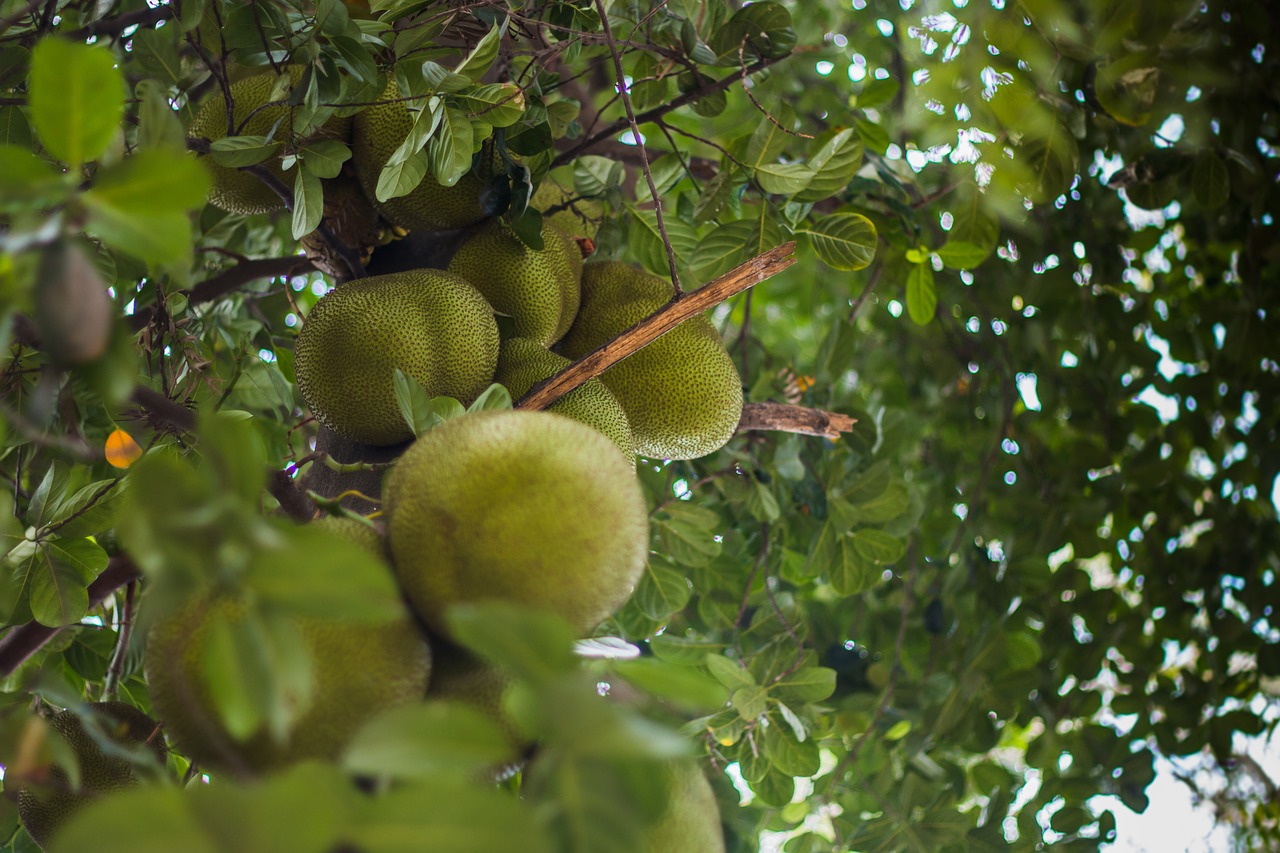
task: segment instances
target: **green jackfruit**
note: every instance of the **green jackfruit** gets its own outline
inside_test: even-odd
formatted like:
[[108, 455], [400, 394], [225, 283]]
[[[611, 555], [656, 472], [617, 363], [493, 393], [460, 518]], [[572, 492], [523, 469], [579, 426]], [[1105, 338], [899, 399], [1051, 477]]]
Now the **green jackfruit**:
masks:
[[401, 457], [385, 481], [384, 506], [393, 564], [410, 604], [433, 630], [448, 635], [444, 615], [449, 605], [487, 600], [504, 600], [557, 613], [583, 634], [614, 612], [629, 597], [643, 570], [648, 552], [648, 520], [644, 497], [627, 461], [605, 435], [574, 420], [549, 412], [483, 411], [450, 420], [421, 436]]
[[[270, 72], [243, 78], [230, 86], [233, 108], [233, 133], [229, 134], [226, 101], [221, 91], [204, 102], [188, 129], [189, 137], [216, 140], [232, 135], [271, 136], [272, 140], [284, 143], [278, 154], [287, 154], [299, 149], [306, 140], [293, 138], [294, 109], [282, 103], [271, 106], [265, 104], [286, 99], [289, 91], [271, 98], [278, 76]], [[255, 176], [239, 169], [220, 165], [211, 158], [203, 158], [213, 180], [208, 202], [227, 212], [249, 215], [285, 210], [286, 204], [273, 190]], [[335, 117], [326, 122], [316, 136], [345, 141], [349, 136], [352, 123], [350, 117]], [[267, 170], [288, 187], [293, 187], [293, 172], [284, 173], [277, 156], [262, 162]], [[305, 71], [302, 66], [293, 65], [286, 68], [292, 85], [297, 85]]]
[[[390, 622], [376, 624], [327, 618], [297, 618], [296, 623], [313, 661], [311, 702], [283, 744], [262, 729], [241, 743], [224, 728], [205, 681], [202, 651], [215, 616], [234, 623], [244, 617], [244, 605], [227, 598], [202, 598], [155, 624], [148, 635], [145, 651], [145, 672], [155, 707], [172, 741], [188, 756], [208, 767], [239, 773], [266, 771], [307, 759], [335, 759], [360, 727], [382, 710], [423, 699], [431, 670], [431, 651], [408, 613]], [[313, 522], [385, 560], [383, 540], [367, 526], [355, 520], [327, 518]]]
[[[551, 412], [569, 417], [593, 427], [608, 436], [633, 463], [632, 450], [633, 439], [626, 414], [618, 400], [599, 379], [592, 379], [546, 408]], [[572, 363], [569, 359], [552, 352], [537, 342], [521, 338], [516, 338], [502, 342], [494, 381], [504, 385], [516, 401], [536, 383], [557, 373]]]
[[604, 215], [603, 204], [597, 199], [583, 197], [551, 176], [547, 176], [540, 184], [530, 200], [530, 206], [544, 213], [547, 223], [576, 238], [594, 239]]
[[549, 346], [561, 338], [573, 322], [579, 308], [582, 254], [575, 240], [551, 225], [543, 225], [544, 249], [535, 251], [525, 246], [505, 224], [496, 221], [488, 224], [461, 245], [449, 265], [449, 270], [462, 276], [475, 285], [498, 313], [510, 316], [514, 322], [514, 337], [527, 338]]
[[389, 445], [406, 441], [413, 436], [397, 405], [393, 388], [394, 367], [417, 380], [433, 396], [449, 395], [468, 405], [491, 383], [497, 360], [499, 340], [492, 310], [481, 294], [463, 278], [448, 272], [426, 269], [359, 279], [339, 286], [320, 299], [307, 317], [297, 340], [295, 368], [300, 391], [315, 417], [342, 436], [370, 445]]
[[[722, 447], [735, 432], [743, 405], [741, 379], [717, 332], [705, 316], [695, 316], [604, 372], [600, 377], [618, 399], [629, 417], [637, 454], [653, 458], [690, 459], [705, 456]], [[674, 292], [670, 282], [623, 263], [601, 262], [584, 265], [582, 303], [576, 321], [556, 349], [571, 359], [577, 360], [668, 303]]]
[[481, 204], [481, 193], [487, 188], [491, 175], [474, 168], [451, 187], [442, 186], [429, 170], [418, 186], [405, 195], [377, 202], [376, 190], [381, 172], [393, 153], [404, 141], [424, 100], [401, 102], [398, 87], [392, 78], [379, 100], [382, 102], [359, 113], [355, 116], [352, 151], [357, 173], [365, 192], [388, 222], [410, 231], [434, 231], [464, 227], [476, 223], [486, 216]]
[[669, 764], [668, 769], [670, 792], [667, 808], [657, 822], [647, 832], [643, 853], [725, 853], [725, 846], [718, 805], [711, 785], [696, 762], [688, 761]]
[[[73, 791], [70, 779], [64, 769], [55, 765], [50, 769], [47, 791], [22, 786], [17, 793], [17, 804], [19, 816], [29, 835], [43, 848], [56, 829], [78, 810], [100, 796], [139, 784], [136, 763], [125, 758], [106, 754], [99, 743], [85, 729], [82, 717], [71, 710], [63, 710], [48, 721], [49, 728], [64, 738], [75, 756], [79, 769], [79, 787]], [[88, 708], [109, 740], [124, 747], [144, 747], [150, 750], [158, 766], [163, 766], [167, 752], [157, 722], [133, 706], [119, 702], [92, 703]]]

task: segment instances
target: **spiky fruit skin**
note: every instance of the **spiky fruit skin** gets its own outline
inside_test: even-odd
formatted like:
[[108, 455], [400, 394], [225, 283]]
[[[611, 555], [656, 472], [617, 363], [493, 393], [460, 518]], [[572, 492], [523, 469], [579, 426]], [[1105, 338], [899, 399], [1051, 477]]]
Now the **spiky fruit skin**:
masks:
[[[487, 187], [488, 177], [473, 169], [451, 187], [442, 186], [429, 171], [417, 187], [406, 195], [381, 201], [377, 201], [376, 190], [380, 174], [393, 152], [401, 145], [411, 128], [422, 102], [401, 102], [398, 87], [392, 78], [379, 100], [383, 102], [362, 111], [355, 116], [352, 144], [352, 155], [363, 190], [387, 221], [409, 231], [433, 231], [461, 228], [478, 222], [486, 216], [481, 204], [481, 194]], [[405, 104], [416, 109], [412, 114]]]
[[[68, 709], [49, 719], [49, 726], [66, 740], [76, 757], [80, 773], [79, 791], [70, 791], [70, 780], [62, 767], [54, 766], [50, 772], [50, 790], [38, 792], [26, 787], [20, 788], [17, 797], [18, 815], [31, 838], [43, 848], [55, 831], [79, 809], [100, 796], [139, 784], [134, 764], [125, 759], [105, 754], [100, 746], [85, 730], [81, 717]], [[126, 746], [146, 746], [151, 749], [158, 764], [163, 765], [167, 753], [157, 722], [133, 706], [118, 702], [102, 702], [89, 705], [104, 731], [113, 742]]]
[[513, 318], [514, 337], [527, 338], [549, 347], [567, 332], [579, 309], [582, 254], [575, 240], [554, 226], [544, 225], [542, 230], [543, 250], [533, 250], [520, 241], [506, 224], [494, 220], [460, 245], [448, 268], [472, 282], [497, 312]]
[[572, 237], [594, 239], [603, 217], [603, 206], [599, 200], [579, 196], [577, 192], [565, 186], [549, 175], [538, 187], [530, 200], [530, 205], [546, 215], [545, 221]]
[[[235, 135], [267, 135], [279, 121], [272, 140], [287, 142], [280, 153], [288, 153], [294, 110], [283, 104], [266, 107], [277, 79], [276, 73], [267, 72], [242, 79], [230, 85]], [[255, 176], [239, 169], [220, 165], [210, 157], [202, 159], [213, 178], [208, 202], [230, 213], [252, 215], [284, 210], [286, 204], [273, 190]], [[188, 137], [218, 140], [228, 136], [226, 100], [220, 91], [204, 102], [188, 129]], [[343, 140], [350, 135], [351, 121], [349, 117], [336, 117], [326, 122], [318, 135]], [[278, 157], [262, 162], [267, 170], [289, 187], [293, 186], [293, 173], [286, 174], [280, 167]], [[297, 85], [303, 74], [303, 67], [294, 65], [287, 68], [292, 85]]]
[[[617, 399], [599, 379], [592, 379], [549, 406], [546, 410], [587, 424], [608, 436], [634, 465], [631, 428], [625, 412]], [[538, 342], [521, 338], [502, 341], [494, 380], [508, 389], [514, 399], [519, 399], [536, 383], [553, 375], [571, 364], [570, 360], [552, 352]]]
[[[629, 417], [637, 454], [651, 458], [690, 459], [706, 456], [722, 447], [735, 432], [743, 406], [741, 379], [717, 332], [705, 316], [695, 316], [604, 372], [600, 377], [618, 399]], [[582, 303], [576, 321], [556, 349], [575, 361], [666, 304], [675, 292], [668, 281], [621, 262], [599, 262], [584, 265]]]
[[444, 613], [450, 605], [488, 600], [509, 601], [561, 615], [581, 634], [589, 631], [623, 604], [639, 579], [648, 553], [648, 524], [645, 499], [627, 461], [605, 435], [575, 420], [547, 412], [487, 411], [453, 419], [420, 437], [400, 458], [387, 480], [383, 501], [393, 565], [411, 605], [434, 631], [448, 636]]
[[499, 338], [491, 307], [471, 284], [454, 274], [438, 270], [417, 270], [361, 279], [342, 284], [320, 299], [307, 317], [297, 340], [295, 367], [300, 393], [317, 418], [340, 435], [368, 445], [389, 445], [406, 441], [413, 436], [397, 405], [392, 384], [395, 367], [417, 380], [433, 396], [449, 395], [467, 405], [490, 385], [497, 362]]
[[696, 762], [689, 761], [669, 764], [670, 795], [667, 808], [656, 824], [652, 826], [646, 836], [644, 853], [725, 853], [725, 846], [718, 805], [710, 784]]
[[[243, 618], [243, 606], [229, 599], [208, 600], [198, 599], [178, 613], [155, 624], [148, 635], [145, 652], [145, 670], [154, 705], [170, 737], [183, 753], [207, 767], [238, 773], [263, 772], [308, 759], [334, 760], [363, 723], [385, 710], [422, 699], [431, 673], [431, 651], [408, 612], [394, 621], [375, 624], [334, 619], [300, 618], [296, 621], [313, 661], [313, 688], [309, 709], [298, 719], [287, 742], [279, 743], [263, 730], [243, 742], [236, 741], [222, 725], [205, 682], [201, 653], [214, 614], [233, 620]], [[359, 521], [332, 518], [315, 521], [384, 560], [386, 551], [382, 537]]]

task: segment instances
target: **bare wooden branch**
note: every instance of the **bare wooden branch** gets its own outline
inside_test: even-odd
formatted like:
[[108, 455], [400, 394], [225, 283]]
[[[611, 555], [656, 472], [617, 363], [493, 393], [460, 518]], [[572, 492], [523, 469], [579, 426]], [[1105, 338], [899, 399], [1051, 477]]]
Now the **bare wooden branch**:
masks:
[[789, 242], [755, 257], [699, 289], [680, 293], [659, 310], [588, 354], [559, 373], [535, 385], [514, 406], [518, 409], [535, 410], [545, 408], [558, 399], [655, 340], [684, 321], [717, 305], [794, 264], [795, 242]]
[[849, 432], [856, 422], [855, 418], [839, 413], [772, 402], [745, 403], [737, 429], [739, 432], [751, 430], [786, 432], [835, 439], [843, 432]]
[[[189, 304], [200, 304], [212, 301], [230, 293], [244, 285], [260, 279], [295, 275], [314, 270], [314, 263], [304, 255], [291, 255], [281, 257], [245, 260], [194, 286], [187, 293]], [[155, 307], [148, 304], [126, 319], [132, 331], [138, 331], [148, 325], [155, 313]]]

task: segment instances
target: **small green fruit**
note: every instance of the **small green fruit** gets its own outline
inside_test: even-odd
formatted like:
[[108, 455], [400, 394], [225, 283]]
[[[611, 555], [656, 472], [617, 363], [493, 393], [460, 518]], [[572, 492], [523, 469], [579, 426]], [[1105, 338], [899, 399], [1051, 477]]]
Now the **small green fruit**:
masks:
[[473, 286], [459, 276], [439, 270], [418, 270], [355, 280], [334, 288], [312, 308], [297, 339], [295, 369], [301, 394], [315, 416], [341, 436], [369, 445], [390, 445], [409, 440], [413, 435], [397, 404], [393, 384], [394, 368], [417, 380], [433, 396], [450, 396], [467, 405], [490, 385], [496, 366], [499, 342], [497, 328], [490, 306]]
[[605, 435], [577, 421], [548, 412], [484, 411], [453, 419], [420, 437], [401, 457], [385, 483], [384, 504], [393, 563], [411, 605], [430, 627], [447, 636], [444, 614], [450, 605], [500, 599], [557, 613], [583, 634], [614, 612], [629, 597], [643, 569], [648, 554], [648, 520], [644, 497], [625, 457]]

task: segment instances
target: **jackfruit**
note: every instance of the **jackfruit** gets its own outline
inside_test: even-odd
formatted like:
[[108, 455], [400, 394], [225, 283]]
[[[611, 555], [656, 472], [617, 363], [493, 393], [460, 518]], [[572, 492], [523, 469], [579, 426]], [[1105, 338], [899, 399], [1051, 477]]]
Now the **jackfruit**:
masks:
[[510, 316], [513, 320], [514, 337], [527, 338], [548, 346], [561, 339], [573, 322], [579, 308], [582, 265], [581, 249], [571, 237], [550, 225], [543, 225], [544, 250], [533, 250], [523, 244], [505, 224], [496, 221], [487, 224], [458, 248], [448, 268], [474, 284], [498, 313]]
[[644, 497], [628, 463], [605, 435], [577, 421], [547, 412], [490, 410], [452, 419], [421, 436], [400, 458], [385, 481], [384, 506], [393, 564], [411, 606], [434, 631], [448, 636], [444, 613], [451, 604], [503, 600], [559, 614], [581, 633], [589, 631], [625, 602], [640, 577], [648, 552], [648, 520]]
[[[163, 720], [171, 740], [189, 757], [208, 767], [239, 773], [266, 771], [306, 759], [335, 759], [362, 724], [386, 709], [423, 699], [431, 668], [431, 651], [408, 612], [391, 622], [375, 623], [304, 617], [295, 620], [313, 661], [311, 701], [285, 742], [279, 742], [262, 729], [243, 742], [236, 741], [225, 728], [217, 712], [203, 674], [205, 638], [216, 615], [233, 623], [245, 617], [245, 605], [230, 598], [198, 598], [179, 612], [156, 623], [148, 634], [145, 651], [145, 672], [155, 708]], [[385, 560], [383, 540], [367, 526], [355, 520], [326, 518], [314, 522]]]
[[[270, 136], [273, 141], [284, 143], [278, 154], [287, 154], [301, 148], [305, 140], [293, 139], [294, 109], [286, 104], [264, 105], [285, 98], [271, 96], [278, 77], [273, 71], [248, 77], [231, 84], [233, 136]], [[213, 180], [208, 202], [227, 212], [248, 215], [284, 210], [286, 205], [279, 195], [255, 176], [240, 169], [221, 165], [210, 157], [203, 159]], [[203, 103], [188, 129], [188, 137], [216, 140], [229, 136], [226, 100], [220, 91]], [[343, 141], [349, 137], [352, 122], [349, 117], [334, 117], [325, 123], [316, 135]], [[288, 187], [293, 187], [293, 173], [284, 173], [277, 156], [262, 162], [266, 169]], [[297, 86], [304, 72], [303, 66], [291, 65], [286, 68], [292, 85]]]
[[[75, 756], [79, 769], [79, 788], [72, 790], [70, 779], [64, 769], [56, 765], [50, 768], [47, 791], [23, 786], [17, 792], [18, 815], [31, 838], [43, 848], [55, 831], [74, 813], [100, 796], [139, 784], [136, 762], [119, 756], [105, 754], [99, 742], [86, 731], [81, 716], [70, 710], [63, 710], [47, 721], [50, 728], [65, 739]], [[167, 752], [157, 722], [133, 706], [119, 702], [91, 703], [88, 708], [109, 740], [125, 748], [144, 747], [150, 750], [157, 765], [163, 767]]]
[[[552, 404], [545, 410], [572, 418], [595, 428], [610, 438], [633, 464], [631, 430], [626, 414], [617, 399], [599, 379], [592, 379]], [[572, 363], [569, 359], [552, 352], [537, 342], [521, 338], [502, 341], [494, 380], [507, 388], [514, 400], [518, 400], [536, 383], [557, 373]]]
[[[630, 421], [637, 454], [652, 458], [691, 459], [706, 456], [723, 446], [735, 432], [743, 405], [741, 379], [716, 330], [705, 316], [695, 316], [604, 372], [600, 377], [621, 403]], [[582, 304], [574, 324], [556, 349], [575, 361], [665, 305], [675, 294], [670, 282], [621, 262], [599, 262], [584, 265]]]
[[354, 121], [352, 150], [358, 176], [366, 194], [387, 221], [409, 231], [433, 231], [466, 227], [486, 217], [481, 201], [481, 193], [486, 190], [491, 176], [486, 169], [474, 169], [466, 174], [452, 187], [442, 186], [431, 172], [427, 172], [418, 186], [407, 194], [377, 202], [376, 190], [381, 172], [393, 153], [404, 141], [424, 100], [402, 102], [395, 79], [389, 79], [379, 103], [357, 114]]
[[696, 762], [687, 761], [668, 764], [669, 794], [668, 805], [656, 824], [650, 827], [645, 840], [644, 853], [725, 853], [725, 846], [718, 805], [711, 785]]
[[530, 205], [544, 214], [546, 222], [575, 238], [594, 239], [604, 215], [603, 204], [597, 199], [584, 197], [549, 175], [540, 184], [530, 200]]
[[409, 440], [413, 436], [397, 405], [393, 387], [394, 367], [417, 380], [433, 396], [448, 395], [467, 405], [490, 385], [496, 367], [499, 339], [492, 310], [481, 294], [462, 277], [443, 271], [425, 269], [355, 280], [338, 286], [320, 299], [307, 316], [297, 340], [295, 368], [300, 392], [314, 415], [338, 434], [369, 445], [389, 445]]

